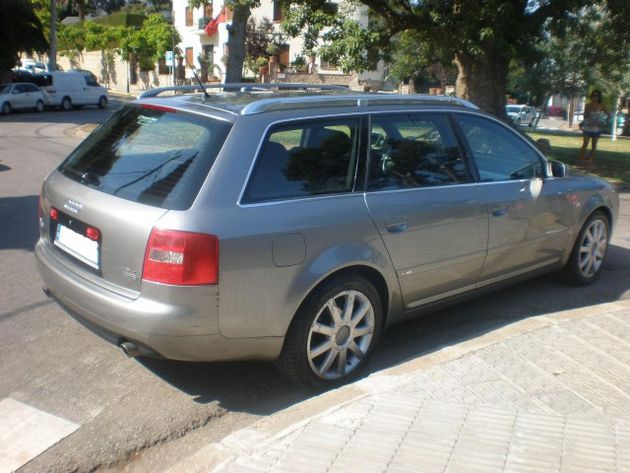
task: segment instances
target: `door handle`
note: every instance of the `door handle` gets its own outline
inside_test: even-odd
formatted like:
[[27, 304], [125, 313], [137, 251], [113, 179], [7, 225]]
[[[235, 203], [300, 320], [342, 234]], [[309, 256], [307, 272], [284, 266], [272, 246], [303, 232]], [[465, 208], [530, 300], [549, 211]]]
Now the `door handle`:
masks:
[[407, 221], [405, 217], [400, 219], [385, 222], [385, 226], [388, 232], [393, 233], [400, 233], [406, 231], [407, 227]]
[[497, 208], [492, 210], [492, 215], [495, 217], [501, 217], [506, 215], [507, 214], [507, 210], [504, 206], [503, 208]]

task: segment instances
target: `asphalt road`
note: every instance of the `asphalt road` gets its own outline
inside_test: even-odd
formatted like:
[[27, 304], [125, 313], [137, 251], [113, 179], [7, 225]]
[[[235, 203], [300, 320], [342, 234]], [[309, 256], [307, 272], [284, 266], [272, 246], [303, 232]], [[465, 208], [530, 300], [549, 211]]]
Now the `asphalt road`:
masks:
[[[37, 237], [37, 204], [42, 178], [79, 143], [77, 127], [100, 122], [111, 114], [111, 110], [85, 109], [67, 112], [22, 113], [0, 118], [0, 320], [0, 400], [9, 397], [80, 425], [78, 430], [21, 468], [20, 472], [109, 470], [116, 471], [150, 471], [164, 469], [202, 446], [252, 422], [307, 398], [312, 394], [289, 386], [268, 363], [197, 364], [126, 358], [121, 351], [86, 330], [45, 297], [36, 271], [32, 249]], [[597, 283], [587, 288], [567, 287], [551, 274], [432, 313], [388, 330], [370, 365], [370, 371], [375, 371], [436, 350], [527, 317], [553, 311], [576, 308], [630, 297], [630, 194], [622, 196], [622, 216], [615, 234], [604, 271]]]

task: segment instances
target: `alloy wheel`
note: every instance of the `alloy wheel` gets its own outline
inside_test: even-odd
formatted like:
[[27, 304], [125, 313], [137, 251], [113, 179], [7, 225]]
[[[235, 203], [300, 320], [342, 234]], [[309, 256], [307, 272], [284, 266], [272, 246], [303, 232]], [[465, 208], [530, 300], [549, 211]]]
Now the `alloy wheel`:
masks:
[[601, 267], [605, 256], [608, 243], [608, 231], [606, 223], [600, 219], [594, 219], [584, 233], [580, 247], [578, 260], [580, 273], [586, 278], [592, 278], [597, 274]]
[[374, 309], [368, 297], [355, 289], [340, 292], [328, 300], [319, 310], [310, 328], [307, 341], [307, 358], [312, 371], [321, 378], [330, 380], [343, 377], [352, 371], [359, 365], [366, 355], [372, 342], [375, 329], [375, 320]]

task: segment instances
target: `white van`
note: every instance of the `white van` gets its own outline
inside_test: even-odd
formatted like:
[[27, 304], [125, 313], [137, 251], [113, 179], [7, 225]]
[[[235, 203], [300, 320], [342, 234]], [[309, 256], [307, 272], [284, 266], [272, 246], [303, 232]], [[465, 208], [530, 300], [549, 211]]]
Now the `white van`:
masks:
[[56, 71], [54, 72], [49, 72], [35, 76], [35, 83], [49, 95], [50, 99], [48, 105], [61, 107], [64, 110], [70, 110], [71, 108], [86, 105], [95, 105], [101, 108], [106, 108], [108, 101], [108, 97], [107, 90], [98, 83], [95, 76], [88, 71], [74, 71], [62, 72]]

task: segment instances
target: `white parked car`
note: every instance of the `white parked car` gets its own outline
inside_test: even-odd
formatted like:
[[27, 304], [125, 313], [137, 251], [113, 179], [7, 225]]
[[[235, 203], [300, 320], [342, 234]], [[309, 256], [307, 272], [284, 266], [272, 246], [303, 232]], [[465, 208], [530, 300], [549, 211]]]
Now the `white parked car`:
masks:
[[0, 85], [0, 109], [3, 114], [10, 114], [13, 110], [24, 109], [33, 109], [39, 112], [43, 111], [48, 102], [48, 97], [36, 85], [29, 83], [15, 83], [13, 84], [4, 84]]
[[108, 101], [108, 97], [107, 90], [97, 83], [95, 75], [79, 71], [74, 71], [62, 72], [56, 71], [37, 75], [35, 81], [51, 98], [50, 105], [62, 108], [64, 110], [69, 110], [74, 107], [79, 107], [85, 105], [95, 105], [101, 108], [106, 108]]
[[534, 108], [526, 105], [518, 104], [513, 104], [509, 105], [506, 105], [506, 114], [516, 126], [527, 125], [531, 127], [534, 123], [536, 118], [536, 112]]

